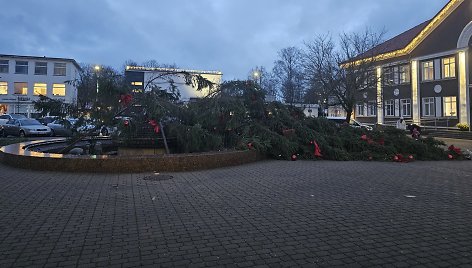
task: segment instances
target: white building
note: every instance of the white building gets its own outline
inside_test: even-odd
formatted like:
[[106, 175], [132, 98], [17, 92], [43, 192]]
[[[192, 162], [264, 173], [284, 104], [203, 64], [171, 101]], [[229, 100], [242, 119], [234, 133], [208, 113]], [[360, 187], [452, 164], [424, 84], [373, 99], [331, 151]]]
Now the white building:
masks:
[[0, 54], [0, 114], [7, 113], [20, 113], [29, 116], [38, 112], [34, 109], [32, 101], [39, 99], [39, 95], [43, 95], [53, 99], [61, 100], [65, 103], [76, 103], [77, 99], [77, 89], [73, 84], [66, 81], [75, 81], [79, 76], [80, 67], [75, 60], [71, 59], [12, 55], [6, 55]]
[[169, 86], [169, 79], [172, 79], [180, 92], [180, 100], [184, 101], [188, 101], [194, 98], [199, 98], [207, 96], [210, 92], [210, 88], [205, 88], [198, 92], [196, 85], [189, 85], [185, 83], [185, 78], [183, 73], [187, 73], [193, 75], [200, 75], [217, 86], [221, 84], [222, 78], [222, 72], [216, 71], [184, 70], [186, 69], [158, 68], [151, 68], [136, 66], [127, 66], [125, 72], [126, 76], [126, 80], [135, 91], [141, 91], [150, 90], [153, 86], [157, 86], [165, 90], [167, 90]]

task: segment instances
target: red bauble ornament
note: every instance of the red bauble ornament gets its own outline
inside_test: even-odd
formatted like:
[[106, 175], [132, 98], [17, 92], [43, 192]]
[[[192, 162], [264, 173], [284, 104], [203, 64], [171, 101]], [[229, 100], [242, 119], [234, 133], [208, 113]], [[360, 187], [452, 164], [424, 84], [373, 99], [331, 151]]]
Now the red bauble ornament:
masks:
[[291, 157], [292, 162], [293, 161], [296, 161], [297, 159], [297, 155], [295, 154], [294, 153]]
[[396, 154], [393, 158], [394, 161], [399, 161], [399, 158]]
[[448, 157], [448, 159], [453, 159], [453, 155], [449, 154]]
[[361, 136], [362, 141], [363, 140], [367, 140], [367, 138], [368, 140], [367, 135], [365, 135], [365, 134]]
[[127, 127], [129, 126], [129, 120], [125, 120], [124, 122], [124, 126]]
[[408, 158], [409, 160], [413, 160], [414, 159], [413, 155], [409, 155]]
[[249, 149], [252, 149], [253, 148], [253, 144], [252, 143], [248, 143], [247, 145]]
[[374, 157], [370, 156], [368, 158], [369, 161], [373, 160], [373, 158]]

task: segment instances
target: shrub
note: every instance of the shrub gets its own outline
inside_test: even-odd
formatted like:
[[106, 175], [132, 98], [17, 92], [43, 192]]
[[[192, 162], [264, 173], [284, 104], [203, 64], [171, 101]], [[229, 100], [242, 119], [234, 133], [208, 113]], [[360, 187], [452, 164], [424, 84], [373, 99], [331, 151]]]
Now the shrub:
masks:
[[464, 131], [468, 131], [469, 129], [469, 128], [468, 124], [463, 123], [459, 123], [455, 126], [458, 128], [460, 129], [458, 130]]

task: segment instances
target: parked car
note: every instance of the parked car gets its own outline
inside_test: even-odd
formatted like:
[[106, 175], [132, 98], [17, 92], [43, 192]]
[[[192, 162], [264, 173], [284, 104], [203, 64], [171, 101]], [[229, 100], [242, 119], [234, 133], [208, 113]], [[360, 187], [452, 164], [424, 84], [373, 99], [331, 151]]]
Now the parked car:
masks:
[[[363, 128], [367, 130], [372, 131], [373, 129], [372, 127], [357, 121], [356, 120], [351, 118], [349, 124], [350, 126], [358, 128]], [[330, 121], [334, 122], [338, 124], [342, 124], [346, 122], [346, 118], [344, 117], [327, 117], [326, 119]]]
[[46, 116], [44, 117], [36, 119], [40, 122], [40, 123], [44, 125], [48, 125], [48, 124], [53, 122], [58, 119], [60, 119], [60, 117], [56, 116]]
[[2, 136], [6, 136], [10, 135], [23, 137], [28, 136], [51, 136], [51, 129], [47, 126], [42, 125], [40, 122], [34, 119], [25, 118], [23, 119], [11, 119], [4, 125], [2, 125], [1, 132]]
[[4, 115], [0, 115], [0, 125], [2, 125], [6, 124], [9, 120], [14, 119], [23, 119], [28, 118], [24, 115], [20, 114], [2, 114]]
[[74, 127], [75, 123], [78, 119], [57, 119], [52, 122], [47, 124], [47, 126], [51, 128], [51, 136], [67, 136], [65, 137], [71, 136], [76, 130]]

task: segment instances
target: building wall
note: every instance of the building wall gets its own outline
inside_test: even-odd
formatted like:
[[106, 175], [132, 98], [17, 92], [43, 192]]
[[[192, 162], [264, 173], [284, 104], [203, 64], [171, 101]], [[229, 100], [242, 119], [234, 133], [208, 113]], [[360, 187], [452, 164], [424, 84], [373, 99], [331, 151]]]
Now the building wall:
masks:
[[[8, 87], [7, 94], [0, 94], [0, 113], [21, 113], [30, 116], [38, 111], [34, 110], [32, 102], [39, 99], [39, 95], [34, 95], [34, 87], [35, 83], [42, 83], [46, 84], [46, 96], [55, 99], [61, 100], [67, 103], [76, 103], [77, 99], [77, 88], [73, 85], [66, 82], [76, 80], [79, 76], [79, 68], [71, 60], [34, 57], [30, 58], [19, 56], [0, 56], [0, 60], [8, 60], [9, 64], [8, 73], [0, 73], [0, 82], [7, 82]], [[16, 61], [28, 61], [28, 74], [15, 74]], [[35, 62], [47, 62], [47, 75], [35, 75]], [[54, 76], [54, 63], [66, 63], [66, 76]], [[65, 96], [53, 96], [53, 84], [65, 84]], [[27, 94], [15, 94], [15, 82], [23, 82], [27, 83]]]

